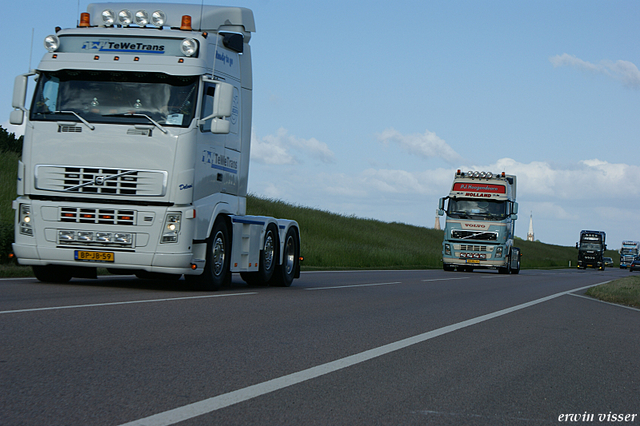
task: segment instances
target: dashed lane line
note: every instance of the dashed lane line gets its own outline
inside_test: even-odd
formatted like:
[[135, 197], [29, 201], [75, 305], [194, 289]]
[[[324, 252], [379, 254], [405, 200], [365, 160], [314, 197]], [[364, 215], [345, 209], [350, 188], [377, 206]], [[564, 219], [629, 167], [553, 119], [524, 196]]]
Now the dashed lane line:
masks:
[[185, 300], [212, 298], [238, 296], [253, 295], [258, 294], [255, 292], [250, 292], [246, 293], [218, 294], [213, 295], [195, 296], [181, 297], [158, 299], [151, 299], [128, 301], [88, 304], [46, 307], [38, 308], [18, 309], [14, 310], [0, 311], [0, 314], [10, 314], [30, 312], [45, 311], [55, 310], [74, 309], [82, 308], [99, 307], [119, 305], [135, 304], [148, 303], [167, 302]]

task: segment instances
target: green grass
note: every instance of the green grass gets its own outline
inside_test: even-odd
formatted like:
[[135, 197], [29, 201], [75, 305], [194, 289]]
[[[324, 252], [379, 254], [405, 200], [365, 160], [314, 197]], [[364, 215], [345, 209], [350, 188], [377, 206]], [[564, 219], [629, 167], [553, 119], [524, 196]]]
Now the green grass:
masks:
[[20, 158], [20, 154], [13, 152], [1, 152], [0, 157], [0, 223], [6, 223], [13, 224], [14, 218], [14, 211], [12, 208], [12, 201], [17, 197], [16, 192], [17, 171], [18, 161]]
[[640, 276], [630, 276], [625, 278], [620, 279], [591, 288], [585, 294], [604, 301], [628, 306], [640, 308]]

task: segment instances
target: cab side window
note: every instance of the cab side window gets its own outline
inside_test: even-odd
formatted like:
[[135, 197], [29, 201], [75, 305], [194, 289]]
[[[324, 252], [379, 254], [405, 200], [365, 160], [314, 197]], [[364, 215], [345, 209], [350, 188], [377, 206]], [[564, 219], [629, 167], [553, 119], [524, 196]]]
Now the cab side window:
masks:
[[[215, 91], [215, 85], [209, 84], [205, 84], [204, 92], [203, 96], [202, 109], [200, 118], [202, 119], [209, 116], [213, 113], [213, 103]], [[202, 124], [200, 127], [201, 132], [211, 132], [211, 119]]]

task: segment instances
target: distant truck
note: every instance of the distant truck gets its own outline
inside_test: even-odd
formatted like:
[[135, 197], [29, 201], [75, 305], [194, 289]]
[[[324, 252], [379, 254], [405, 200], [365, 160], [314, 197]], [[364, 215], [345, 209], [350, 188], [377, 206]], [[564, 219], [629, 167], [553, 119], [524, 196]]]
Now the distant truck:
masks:
[[503, 274], [518, 274], [520, 270], [520, 249], [514, 246], [515, 222], [517, 218], [518, 206], [516, 199], [516, 176], [503, 173], [494, 174], [489, 172], [470, 171], [465, 173], [458, 170], [455, 175], [451, 191], [448, 196], [440, 199], [438, 213], [441, 217], [446, 212], [442, 255], [443, 269], [447, 271], [471, 271], [475, 269], [494, 269]]
[[640, 242], [636, 241], [623, 241], [622, 246], [619, 252], [620, 254], [620, 268], [622, 269], [626, 268], [630, 266], [634, 259], [640, 255]]
[[[59, 29], [44, 39], [47, 51], [36, 69], [15, 78], [11, 124], [26, 124], [22, 157], [18, 167], [17, 198], [13, 203], [16, 219], [14, 251], [20, 264], [32, 266], [37, 279], [47, 282], [65, 282], [74, 277], [95, 278], [97, 266], [143, 278], [185, 279], [197, 287], [214, 290], [230, 282], [232, 273], [239, 273], [245, 281], [255, 284], [287, 286], [299, 275], [300, 230], [296, 221], [269, 217], [245, 215], [251, 139], [252, 99], [251, 35], [255, 30], [253, 12], [246, 8], [163, 3], [92, 3], [81, 15], [77, 28]], [[30, 104], [25, 105], [28, 77], [35, 76], [36, 83]]]
[[605, 240], [606, 236], [604, 231], [581, 230], [580, 235], [580, 240], [576, 244], [576, 248], [578, 248], [578, 269], [594, 268], [600, 270], [605, 270], [604, 255], [606, 248]]

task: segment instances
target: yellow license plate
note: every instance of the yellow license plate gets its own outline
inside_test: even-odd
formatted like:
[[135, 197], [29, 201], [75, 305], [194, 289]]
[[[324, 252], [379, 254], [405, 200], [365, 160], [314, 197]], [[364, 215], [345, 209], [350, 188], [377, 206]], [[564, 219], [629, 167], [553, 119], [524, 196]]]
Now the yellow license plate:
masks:
[[466, 262], [467, 263], [479, 264], [480, 262], [479, 260], [473, 259], [467, 259]]
[[112, 252], [83, 251], [75, 250], [75, 260], [79, 261], [102, 262], [114, 262], [114, 253]]

